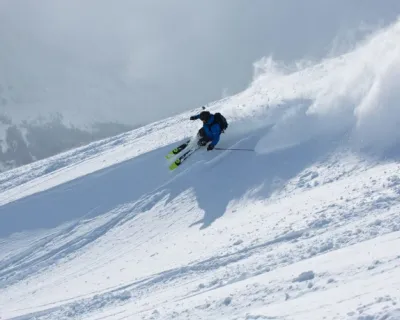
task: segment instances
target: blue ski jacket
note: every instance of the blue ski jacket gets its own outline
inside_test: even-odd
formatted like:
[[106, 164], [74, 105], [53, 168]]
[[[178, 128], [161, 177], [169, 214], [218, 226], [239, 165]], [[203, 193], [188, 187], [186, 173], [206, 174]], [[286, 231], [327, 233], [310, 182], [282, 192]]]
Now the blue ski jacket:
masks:
[[[212, 113], [207, 123], [203, 123], [203, 128], [206, 135], [211, 141], [212, 146], [216, 146], [220, 139], [221, 132], [221, 128], [219, 124], [217, 123], [213, 123], [214, 121], [214, 116]], [[194, 116], [195, 120], [200, 118], [200, 114]]]

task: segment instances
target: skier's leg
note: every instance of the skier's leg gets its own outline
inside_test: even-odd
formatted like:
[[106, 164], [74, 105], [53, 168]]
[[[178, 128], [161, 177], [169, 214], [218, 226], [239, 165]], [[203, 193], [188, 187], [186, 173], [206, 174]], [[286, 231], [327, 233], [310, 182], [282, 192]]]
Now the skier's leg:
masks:
[[199, 145], [197, 146], [204, 146], [210, 141], [211, 141], [206, 135], [204, 129], [205, 128], [201, 128], [198, 132], [197, 136], [198, 140], [197, 144]]
[[198, 139], [199, 138], [201, 138], [205, 137], [205, 132], [204, 128], [200, 128], [197, 134]]

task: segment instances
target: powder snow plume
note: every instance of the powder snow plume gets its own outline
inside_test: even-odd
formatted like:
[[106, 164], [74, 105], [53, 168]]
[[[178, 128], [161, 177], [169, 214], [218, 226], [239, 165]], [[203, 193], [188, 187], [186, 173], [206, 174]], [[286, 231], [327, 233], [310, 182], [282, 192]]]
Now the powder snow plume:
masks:
[[256, 64], [257, 74], [250, 88], [234, 97], [231, 102], [238, 105], [243, 101], [251, 100], [253, 105], [259, 105], [265, 124], [273, 127], [258, 143], [256, 149], [260, 153], [267, 153], [299, 144], [305, 141], [323, 136], [342, 135], [341, 139], [356, 149], [365, 149], [381, 152], [396, 145], [400, 139], [399, 123], [400, 119], [400, 19], [386, 28], [376, 31], [350, 51], [339, 56], [327, 58], [317, 63], [300, 62], [293, 68], [284, 66], [270, 58], [266, 58]]

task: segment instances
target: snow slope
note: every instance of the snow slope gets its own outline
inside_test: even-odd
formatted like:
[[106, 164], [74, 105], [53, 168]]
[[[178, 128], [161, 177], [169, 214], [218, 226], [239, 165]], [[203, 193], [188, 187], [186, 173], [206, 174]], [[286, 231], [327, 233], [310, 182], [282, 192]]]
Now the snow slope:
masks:
[[286, 68], [269, 59], [259, 63], [260, 72], [248, 89], [239, 94], [211, 104], [208, 109], [222, 112], [231, 124], [218, 145], [222, 148], [254, 148], [255, 152], [241, 151], [198, 151], [175, 172], [169, 172], [165, 155], [179, 142], [196, 132], [200, 123], [188, 121], [190, 112], [20, 168], [0, 174], [0, 319], [348, 319], [400, 319], [400, 216], [400, 182], [398, 158], [398, 113], [400, 26], [399, 22], [372, 35], [349, 53], [322, 61]]

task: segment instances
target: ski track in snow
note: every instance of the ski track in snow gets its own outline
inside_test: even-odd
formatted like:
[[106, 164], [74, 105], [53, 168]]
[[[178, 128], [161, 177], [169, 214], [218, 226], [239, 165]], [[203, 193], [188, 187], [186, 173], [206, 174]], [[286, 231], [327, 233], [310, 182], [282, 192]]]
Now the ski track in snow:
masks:
[[[44, 160], [0, 174], [0, 319], [139, 319], [143, 320], [170, 319], [308, 319], [392, 320], [400, 318], [400, 216], [400, 173], [395, 148], [384, 154], [373, 149], [376, 141], [364, 141], [362, 149], [347, 138], [357, 136], [359, 127], [326, 128], [325, 119], [303, 111], [311, 106], [306, 99], [325, 99], [339, 116], [347, 115], [332, 93], [325, 91], [342, 70], [334, 73], [337, 64], [346, 65], [375, 46], [398, 50], [387, 37], [397, 39], [398, 23], [351, 53], [290, 74], [266, 73], [240, 94], [214, 103], [209, 108], [226, 114], [231, 126], [221, 138], [220, 147], [256, 148], [257, 152], [199, 150], [174, 172], [169, 172], [165, 155], [181, 141], [194, 135], [200, 123], [187, 121], [196, 110]], [[343, 89], [339, 101], [347, 101]], [[353, 103], [357, 97], [347, 96]]]

